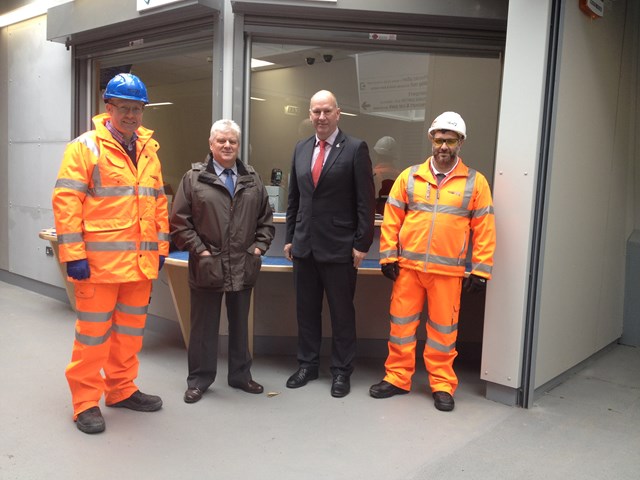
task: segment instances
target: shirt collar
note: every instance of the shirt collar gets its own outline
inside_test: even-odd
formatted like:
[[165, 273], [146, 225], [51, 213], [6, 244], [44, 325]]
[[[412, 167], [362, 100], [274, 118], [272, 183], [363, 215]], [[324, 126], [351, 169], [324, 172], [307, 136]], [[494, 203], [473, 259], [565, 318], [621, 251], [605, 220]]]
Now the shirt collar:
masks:
[[131, 138], [131, 140], [127, 143], [121, 132], [118, 131], [112, 124], [110, 120], [107, 120], [105, 126], [112, 135], [115, 140], [119, 143], [125, 148], [131, 151], [135, 146], [138, 136], [134, 131]]
[[450, 174], [456, 167], [457, 166], [459, 161], [459, 157], [457, 157], [456, 160], [455, 164], [453, 166], [449, 171], [445, 172], [441, 172], [437, 169], [433, 160], [433, 157], [430, 163], [430, 167], [434, 176], [434, 177], [438, 174], [442, 173], [446, 176]]
[[[220, 176], [224, 171], [226, 169], [219, 163], [218, 163], [212, 155], [211, 160], [212, 158], [212, 162], [216, 175]], [[234, 165], [230, 168], [234, 173], [237, 177], [238, 175], [237, 165], [235, 162]]]
[[[326, 146], [331, 147], [335, 144], [335, 141], [338, 134], [339, 129], [335, 128], [337, 129], [325, 140], [326, 144]], [[319, 144], [320, 139], [319, 139], [316, 134], [316, 140], [315, 145], [318, 146]]]

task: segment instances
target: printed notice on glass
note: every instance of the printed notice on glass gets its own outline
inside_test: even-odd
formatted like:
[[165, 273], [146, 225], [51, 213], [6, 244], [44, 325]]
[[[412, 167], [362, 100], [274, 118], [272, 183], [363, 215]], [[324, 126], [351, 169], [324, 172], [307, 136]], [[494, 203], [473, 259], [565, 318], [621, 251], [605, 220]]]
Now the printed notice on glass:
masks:
[[389, 52], [374, 52], [356, 55], [356, 65], [358, 78], [360, 113], [396, 118], [408, 121], [424, 121], [427, 97], [428, 69], [429, 56], [424, 54], [417, 54]]

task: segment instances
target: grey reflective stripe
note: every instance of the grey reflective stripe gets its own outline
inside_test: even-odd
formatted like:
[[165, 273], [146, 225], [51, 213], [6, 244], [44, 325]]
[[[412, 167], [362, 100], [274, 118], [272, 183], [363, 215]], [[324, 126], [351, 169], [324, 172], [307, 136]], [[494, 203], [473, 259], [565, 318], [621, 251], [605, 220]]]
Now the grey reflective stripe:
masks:
[[476, 271], [488, 274], [491, 274], [492, 270], [492, 266], [486, 265], [487, 264], [476, 263], [472, 263], [471, 267], [472, 271]]
[[464, 258], [458, 258], [446, 257], [442, 256], [430, 255], [429, 258], [429, 262], [435, 264], [450, 266], [455, 266], [464, 265]]
[[404, 337], [390, 336], [389, 341], [394, 344], [399, 345], [410, 344], [408, 343], [416, 342], [417, 340], [415, 335], [413, 335], [408, 337]]
[[420, 312], [410, 316], [405, 317], [401, 317], [391, 316], [391, 321], [393, 324], [400, 325], [405, 325], [419, 320], [420, 318]]
[[76, 329], [75, 337], [78, 342], [85, 345], [89, 346], [93, 346], [100, 345], [106, 342], [110, 338], [111, 334], [111, 328], [102, 336], [97, 337], [80, 334]]
[[137, 328], [126, 326], [119, 325], [115, 324], [113, 327], [114, 331], [120, 334], [122, 334], [132, 336], [143, 336], [144, 332], [144, 328]]
[[158, 197], [162, 191], [163, 190], [159, 190], [152, 187], [140, 187], [138, 190], [139, 195], [142, 196], [147, 196]]
[[83, 234], [81, 233], [70, 233], [66, 234], [61, 234], [57, 235], [58, 243], [61, 244], [65, 244], [82, 242], [83, 240]]
[[388, 203], [393, 206], [403, 210], [407, 207], [405, 203], [390, 196], [387, 199], [387, 203]]
[[466, 182], [464, 194], [462, 203], [461, 207], [469, 211], [469, 206], [472, 196], [475, 183], [476, 173], [474, 169], [469, 168], [469, 175]]
[[477, 218], [486, 215], [492, 214], [494, 213], [493, 206], [488, 206], [478, 210], [474, 210], [472, 213], [472, 218]]
[[95, 187], [89, 189], [89, 194], [95, 197], [114, 197], [135, 196], [135, 188], [131, 186], [122, 186], [120, 187]]
[[407, 187], [407, 193], [408, 205], [414, 204], [415, 183], [414, 174], [418, 169], [420, 165], [413, 165], [410, 169], [408, 176]]
[[443, 325], [437, 324], [434, 322], [429, 318], [427, 320], [427, 325], [429, 326], [440, 333], [447, 334], [453, 333], [454, 332], [458, 330], [458, 324], [452, 325]]
[[452, 352], [455, 348], [456, 343], [454, 342], [451, 344], [447, 346], [439, 343], [427, 337], [426, 344], [429, 346], [434, 349], [444, 353], [448, 353]]
[[395, 250], [386, 250], [380, 252], [380, 258], [382, 259], [391, 258], [393, 257], [394, 258], [398, 256], [398, 252]]
[[95, 157], [99, 157], [99, 150], [97, 145], [94, 139], [91, 134], [88, 132], [80, 136], [75, 139], [69, 143], [75, 143], [77, 142], [82, 144], [92, 152]]
[[86, 251], [124, 251], [137, 250], [135, 242], [86, 242]]
[[170, 241], [170, 237], [169, 233], [159, 232], [158, 233], [158, 239], [161, 241]]
[[78, 320], [82, 321], [95, 322], [105, 322], [110, 320], [112, 316], [113, 311], [107, 312], [95, 312], [77, 311], [77, 316]]
[[158, 243], [156, 242], [141, 242], [140, 245], [140, 250], [147, 251], [157, 251], [158, 249]]
[[443, 213], [457, 216], [466, 217], [468, 218], [470, 215], [469, 209], [446, 205], [439, 205], [438, 209], [438, 213]]
[[[428, 255], [428, 262], [435, 264], [451, 266], [458, 266], [464, 264], [464, 258], [458, 258], [448, 257], [433, 255]], [[403, 250], [401, 256], [409, 260], [420, 261], [424, 261], [425, 257], [425, 254], [408, 251], [407, 249]]]
[[61, 178], [56, 181], [55, 188], [65, 188], [83, 193], [87, 193], [88, 187], [86, 183], [79, 181], [66, 178]]
[[127, 314], [138, 315], [143, 315], [147, 313], [148, 309], [148, 305], [142, 306], [132, 306], [120, 303], [117, 302], [116, 309], [122, 312]]

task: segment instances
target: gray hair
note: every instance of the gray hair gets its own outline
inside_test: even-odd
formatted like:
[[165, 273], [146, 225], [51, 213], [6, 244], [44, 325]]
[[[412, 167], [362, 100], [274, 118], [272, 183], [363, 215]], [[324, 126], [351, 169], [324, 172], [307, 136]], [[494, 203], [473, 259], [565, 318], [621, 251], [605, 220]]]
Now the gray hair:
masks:
[[210, 132], [210, 141], [216, 133], [223, 132], [229, 130], [233, 131], [236, 134], [239, 145], [241, 142], [241, 130], [237, 123], [232, 120], [228, 119], [222, 119], [213, 123]]

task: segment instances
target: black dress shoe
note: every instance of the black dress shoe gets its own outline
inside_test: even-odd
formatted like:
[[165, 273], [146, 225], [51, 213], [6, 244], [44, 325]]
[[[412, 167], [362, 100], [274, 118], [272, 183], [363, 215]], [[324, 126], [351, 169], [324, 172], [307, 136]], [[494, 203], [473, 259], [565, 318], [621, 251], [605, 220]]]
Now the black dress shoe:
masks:
[[88, 434], [99, 433], [105, 431], [105, 422], [100, 410], [99, 407], [95, 406], [88, 409], [82, 412], [78, 415], [76, 420], [77, 428], [81, 431]]
[[257, 394], [261, 394], [264, 390], [263, 386], [252, 380], [250, 380], [244, 384], [228, 383], [231, 387], [240, 389], [248, 393]]
[[298, 388], [306, 385], [309, 381], [314, 380], [318, 378], [318, 368], [303, 368], [301, 367], [287, 380], [286, 385], [289, 388]]
[[435, 408], [441, 411], [453, 411], [455, 403], [453, 397], [449, 393], [441, 391], [437, 391], [432, 393], [433, 395]]
[[107, 405], [108, 407], [117, 408], [126, 408], [137, 411], [146, 412], [151, 412], [159, 410], [162, 406], [162, 399], [158, 396], [145, 394], [137, 390], [128, 398], [114, 404]]
[[184, 402], [187, 403], [195, 403], [199, 401], [202, 397], [204, 392], [203, 391], [196, 387], [194, 388], [189, 388], [185, 391], [184, 398]]
[[369, 392], [372, 397], [380, 399], [383, 398], [388, 398], [400, 394], [406, 394], [410, 392], [400, 388], [384, 380], [379, 383], [371, 386]]
[[350, 377], [346, 375], [342, 374], [338, 374], [333, 377], [333, 380], [331, 390], [331, 396], [338, 398], [345, 397], [350, 391]]

